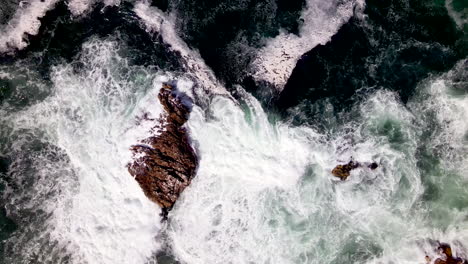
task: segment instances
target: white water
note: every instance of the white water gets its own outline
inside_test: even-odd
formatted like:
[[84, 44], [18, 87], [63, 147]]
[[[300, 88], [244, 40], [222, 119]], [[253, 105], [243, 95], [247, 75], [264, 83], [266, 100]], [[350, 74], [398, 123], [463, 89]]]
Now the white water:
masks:
[[265, 81], [273, 85], [277, 89], [282, 91], [297, 62], [303, 54], [320, 44], [324, 44], [329, 41], [332, 37], [344, 23], [348, 21], [353, 14], [355, 7], [359, 10], [363, 10], [364, 6], [364, 1], [356, 0], [345, 1], [313, 0], [307, 0], [305, 9], [302, 12], [301, 18], [303, 22], [300, 26], [299, 35], [282, 32], [273, 39], [268, 40], [267, 45], [259, 51], [251, 67], [250, 72], [256, 81]]
[[[239, 87], [240, 103], [219, 94], [212, 99], [208, 110], [195, 106], [187, 124], [200, 156], [200, 166], [196, 177], [180, 198], [170, 215], [166, 233], [174, 255], [184, 263], [422, 263], [426, 253], [437, 258], [427, 239], [433, 239], [451, 243], [455, 253], [464, 252], [463, 246], [468, 244], [467, 208], [456, 204], [459, 196], [462, 202], [467, 198], [465, 169], [467, 162], [466, 140], [467, 92], [453, 90], [453, 81], [464, 66], [460, 62], [453, 71], [438, 77], [431, 77], [420, 85], [418, 93], [406, 109], [393, 92], [382, 90], [371, 94], [351, 111], [352, 119], [340, 126], [330, 127], [329, 135], [320, 134], [308, 127], [293, 127], [281, 122], [270, 122], [257, 100]], [[20, 253], [26, 258], [39, 254], [42, 263], [55, 263], [59, 254], [71, 254], [73, 263], [144, 263], [161, 247], [156, 237], [161, 231], [158, 207], [150, 202], [124, 167], [131, 157], [128, 147], [146, 136], [152, 122], [135, 126], [135, 117], [147, 112], [150, 117], [157, 117], [162, 110], [155, 97], [162, 82], [176, 77], [147, 68], [131, 66], [119, 54], [119, 43], [107, 40], [91, 40], [83, 46], [79, 60], [83, 68], [76, 71], [71, 63], [53, 68], [52, 97], [10, 117], [18, 134], [23, 129], [37, 129], [46, 133], [45, 139], [61, 148], [70, 160], [52, 161], [43, 156], [34, 157], [34, 167], [41, 168], [38, 174], [39, 184], [17, 198], [33, 200], [24, 204], [13, 200], [10, 206], [37, 207], [52, 214], [43, 227], [31, 226], [34, 240], [26, 236], [13, 239], [22, 249], [26, 245], [32, 251]], [[329, 172], [338, 163], [347, 162], [350, 156], [359, 161], [377, 161], [381, 166], [375, 171], [356, 169], [347, 182], [337, 182]], [[423, 175], [417, 165], [416, 157], [420, 144], [427, 145], [428, 149], [443, 150], [440, 167], [447, 175], [432, 170]], [[422, 179], [438, 180], [444, 195], [425, 204], [420, 204], [425, 188]], [[41, 254], [42, 244], [57, 240], [51, 254]], [[179, 88], [191, 95], [192, 83], [181, 80]], [[423, 138], [423, 132], [435, 128], [440, 129], [429, 138]]]
[[[401, 205], [405, 211], [411, 206], [421, 187], [415, 175], [402, 176], [396, 168], [386, 174], [381, 171], [372, 174], [364, 170], [354, 173], [352, 180], [345, 183], [335, 183], [329, 172], [336, 163], [335, 157], [353, 155], [356, 159], [368, 161], [375, 159], [387, 164], [402, 162], [402, 166], [414, 166], [413, 161], [404, 162], [404, 156], [383, 143], [381, 147], [375, 138], [366, 140], [357, 133], [352, 135], [359, 143], [351, 150], [340, 153], [337, 148], [347, 145], [344, 138], [351, 135], [338, 135], [331, 141], [307, 128], [291, 128], [283, 124], [270, 125], [257, 102], [248, 95], [246, 99], [251, 106], [252, 123], [246, 120], [244, 112], [235, 105], [224, 99], [215, 100], [211, 106], [212, 120], [206, 121], [198, 109], [192, 113], [190, 123], [191, 135], [199, 145], [201, 161], [197, 177], [185, 192], [171, 215], [170, 235], [176, 255], [187, 263], [312, 263], [319, 260], [326, 263], [333, 262], [334, 252], [339, 252], [349, 237], [364, 235], [378, 231], [386, 234], [388, 230], [372, 230], [386, 219], [395, 218], [397, 228], [406, 222], [393, 215], [391, 201], [397, 191], [398, 177], [412, 177], [415, 182], [415, 192]], [[368, 106], [375, 116], [387, 114], [370, 102]], [[382, 101], [389, 98], [384, 94], [374, 100]], [[368, 226], [361, 226], [365, 222], [353, 219], [357, 217], [366, 221]], [[353, 221], [351, 226], [346, 226], [346, 221]], [[322, 244], [322, 248], [317, 247], [318, 242]]]
[[468, 11], [466, 7], [460, 12], [458, 12], [454, 9], [453, 4], [453, 0], [446, 0], [445, 2], [445, 6], [448, 12], [448, 13], [452, 18], [458, 27], [462, 30], [464, 29], [464, 28], [468, 23]]
[[100, 2], [104, 4], [104, 6], [116, 6], [120, 5], [121, 1], [122, 0], [70, 0], [67, 2], [70, 12], [75, 16], [80, 16], [84, 15], [91, 10], [93, 6]]
[[[72, 254], [74, 263], [143, 263], [160, 247], [155, 238], [160, 228], [159, 207], [146, 198], [137, 183], [127, 172], [126, 164], [131, 160], [129, 146], [148, 136], [148, 129], [155, 124], [135, 124], [135, 117], [147, 112], [150, 118], [158, 117], [162, 110], [157, 100], [157, 94], [162, 81], [166, 81], [167, 77], [150, 69], [128, 65], [127, 60], [120, 57], [117, 43], [112, 41], [91, 40], [83, 45], [79, 61], [85, 66], [76, 72], [72, 64], [56, 66], [52, 71], [53, 95], [42, 102], [12, 117], [12, 122], [18, 132], [22, 129], [40, 129], [46, 133], [48, 141], [62, 149], [71, 162], [61, 162], [59, 168], [45, 158], [37, 157], [37, 166], [44, 168], [43, 173], [60, 178], [61, 185], [55, 187], [54, 180], [48, 179], [48, 184], [38, 185], [37, 193], [47, 192], [56, 193], [43, 204], [38, 204], [38, 209], [51, 212], [52, 216], [47, 219], [46, 229], [37, 228], [35, 236], [40, 240], [29, 245], [32, 249], [46, 243], [50, 234], [51, 241], [58, 241], [57, 250], [63, 248], [68, 254]], [[57, 252], [48, 256], [35, 251], [43, 257], [43, 263], [54, 262]], [[57, 169], [74, 171], [77, 179], [71, 179], [68, 174], [55, 174]], [[28, 243], [27, 238], [21, 239], [17, 243]], [[26, 257], [30, 252], [22, 252]]]
[[[437, 157], [434, 169], [430, 169], [428, 173], [420, 175], [427, 181], [434, 183], [440, 192], [434, 194], [436, 199], [431, 199], [422, 207], [427, 208], [427, 228], [413, 231], [420, 235], [420, 239], [429, 238], [450, 243], [455, 255], [467, 257], [468, 230], [467, 211], [468, 191], [466, 187], [468, 180], [466, 173], [468, 166], [468, 151], [467, 147], [468, 123], [468, 95], [466, 89], [466, 80], [464, 81], [462, 76], [466, 73], [466, 60], [462, 60], [448, 73], [439, 76], [431, 77], [421, 83], [418, 88], [418, 92], [408, 104], [410, 109], [415, 114], [415, 124], [420, 132], [429, 132], [429, 134], [422, 135], [418, 143]], [[434, 260], [437, 256], [428, 244], [421, 245], [421, 241], [410, 239], [403, 243], [399, 243], [390, 248], [383, 257], [372, 263], [386, 263], [392, 261], [399, 263], [416, 263], [413, 249], [419, 246]]]
[[421, 95], [413, 100], [409, 105], [412, 110], [417, 113], [419, 118], [425, 123], [435, 123], [431, 136], [430, 147], [438, 152], [444, 167], [455, 170], [464, 176], [465, 180], [468, 180], [468, 175], [465, 173], [468, 169], [468, 146], [467, 142], [468, 138], [468, 101], [466, 81], [466, 70], [467, 60], [462, 60], [448, 73], [436, 78], [431, 78], [420, 85]]
[[[0, 25], [0, 53], [11, 53], [26, 48], [29, 44], [26, 39], [26, 34], [32, 35], [36, 35], [38, 34], [41, 23], [39, 19], [45, 16], [46, 12], [54, 8], [59, 1], [60, 0], [33, 0], [29, 1], [19, 1], [18, 6], [12, 18], [4, 25]], [[89, 12], [94, 5], [101, 1], [106, 6], [114, 6], [120, 4], [120, 0], [71, 0], [67, 2], [67, 4], [70, 11], [74, 16], [81, 16]]]
[[169, 46], [171, 50], [178, 53], [181, 57], [184, 69], [188, 74], [192, 75], [192, 78], [201, 89], [194, 89], [200, 98], [204, 98], [208, 93], [213, 94], [220, 94], [229, 96], [224, 88], [214, 75], [213, 71], [209, 68], [196, 50], [192, 50], [176, 33], [174, 21], [175, 17], [171, 15], [165, 15], [162, 11], [155, 7], [151, 7], [148, 1], [139, 1], [135, 6], [134, 10], [136, 15], [140, 18], [149, 33], [154, 34], [160, 34], [164, 42]]
[[[257, 101], [239, 87], [243, 101], [239, 104], [224, 96], [215, 95], [207, 111], [196, 106], [187, 125], [200, 154], [200, 168], [194, 181], [184, 192], [171, 214], [167, 234], [175, 256], [184, 263], [422, 263], [426, 253], [433, 255], [426, 239], [436, 239], [451, 243], [456, 254], [468, 243], [467, 207], [454, 205], [454, 196], [466, 201], [466, 143], [468, 108], [466, 93], [454, 93], [451, 87], [451, 72], [443, 76], [431, 78], [421, 85], [419, 95], [405, 108], [393, 93], [385, 90], [370, 94], [367, 100], [353, 110], [354, 119], [339, 127], [330, 127], [327, 136], [306, 127], [293, 127], [281, 122], [271, 123]], [[23, 129], [36, 129], [46, 134], [45, 140], [60, 147], [69, 159], [56, 161], [47, 159], [48, 153], [33, 158], [40, 182], [20, 198], [32, 200], [24, 204], [11, 200], [12, 206], [36, 207], [52, 214], [43, 228], [29, 227], [37, 239], [17, 238], [22, 247], [41, 256], [41, 263], [55, 263], [57, 254], [41, 253], [44, 244], [51, 240], [58, 240], [58, 249], [72, 255], [73, 263], [144, 263], [160, 246], [156, 238], [160, 231], [158, 208], [147, 199], [124, 167], [131, 157], [128, 147], [146, 136], [151, 123], [135, 126], [135, 117], [147, 112], [154, 118], [162, 111], [155, 98], [161, 82], [176, 77], [147, 68], [131, 66], [119, 54], [119, 44], [112, 41], [92, 40], [84, 45], [79, 60], [85, 66], [77, 72], [72, 64], [55, 66], [52, 77], [53, 95], [44, 101], [12, 116], [11, 122], [19, 135]], [[159, 32], [167, 43], [182, 54], [192, 79], [197, 76], [205, 91], [219, 85], [199, 56], [176, 37], [169, 19], [144, 2], [134, 9], [151, 31]], [[423, 176], [416, 163], [417, 148], [422, 142], [434, 150], [442, 149], [441, 158], [442, 178], [435, 171]], [[338, 163], [347, 162], [350, 156], [360, 161], [379, 161], [380, 167], [374, 172], [364, 169], [354, 170], [349, 181], [337, 182], [329, 172]], [[420, 202], [425, 188], [422, 178], [433, 178], [441, 189], [450, 187], [441, 197], [425, 205]], [[433, 122], [439, 130], [428, 139], [422, 138], [422, 130], [430, 130]], [[190, 82], [180, 88], [190, 94]], [[28, 258], [35, 257], [31, 252], [20, 252]], [[434, 120], [428, 113], [436, 113]], [[35, 202], [40, 197], [45, 203]]]
[[[429, 101], [416, 99], [410, 111], [404, 107], [393, 92], [381, 91], [371, 94], [367, 100], [353, 110], [354, 120], [341, 127], [330, 128], [333, 133], [329, 136], [321, 135], [306, 127], [290, 127], [286, 124], [269, 122], [257, 101], [244, 92], [245, 110], [225, 98], [215, 98], [210, 106], [210, 118], [196, 106], [189, 121], [189, 127], [200, 152], [200, 167], [196, 178], [184, 192], [170, 216], [171, 221], [168, 232], [175, 255], [184, 263], [422, 263], [426, 254], [436, 259], [436, 254], [428, 239], [452, 243], [456, 254], [464, 251], [462, 245], [468, 245], [468, 226], [466, 210], [459, 210], [452, 200], [466, 201], [468, 193], [462, 188], [439, 185], [441, 191], [446, 192], [445, 199], [432, 201], [428, 207], [420, 203], [425, 189], [421, 179], [425, 177], [437, 177], [437, 171], [423, 176], [417, 166], [416, 155], [423, 131], [433, 126], [421, 117], [427, 109], [440, 109], [438, 121], [443, 132], [434, 139], [443, 138], [449, 144], [454, 144], [462, 150], [449, 153], [466, 162], [466, 94], [455, 98], [451, 96], [447, 76], [428, 80], [429, 86], [421, 86], [421, 92]], [[375, 171], [356, 169], [347, 182], [336, 182], [329, 171], [338, 163], [348, 162], [350, 156], [359, 161], [377, 161], [381, 166]], [[462, 170], [444, 180], [449, 186], [456, 182], [466, 187], [467, 179]], [[443, 209], [443, 215], [432, 214], [437, 206]], [[446, 126], [448, 118], [453, 120], [452, 125]], [[448, 168], [456, 163], [442, 165]]]
[[18, 8], [10, 21], [5, 25], [1, 25], [0, 32], [0, 53], [5, 53], [12, 52], [16, 49], [23, 49], [29, 44], [24, 40], [25, 34], [35, 35], [39, 32], [40, 23], [39, 19], [44, 16], [47, 11], [54, 7], [58, 0], [33, 0], [28, 2], [19, 2]]

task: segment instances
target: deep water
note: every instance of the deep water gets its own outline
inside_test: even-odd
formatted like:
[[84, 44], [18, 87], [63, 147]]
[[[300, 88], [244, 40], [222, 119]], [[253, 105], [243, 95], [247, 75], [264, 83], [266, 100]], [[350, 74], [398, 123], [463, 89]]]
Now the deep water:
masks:
[[300, 112], [310, 112], [304, 120], [297, 119], [298, 122], [316, 122], [316, 117], [320, 119], [320, 113], [311, 112], [305, 109], [318, 100], [328, 100], [338, 112], [358, 99], [361, 90], [367, 91], [379, 89], [389, 89], [397, 92], [401, 100], [406, 103], [413, 94], [418, 83], [432, 73], [443, 72], [451, 69], [456, 62], [468, 55], [465, 31], [459, 30], [447, 12], [444, 1], [435, 1], [431, 3], [424, 1], [367, 1], [364, 13], [367, 19], [353, 18], [338, 31], [327, 44], [318, 46], [304, 55], [298, 63], [287, 84], [278, 99], [276, 104], [281, 112], [302, 103], [303, 107]]
[[[425, 254], [437, 259], [437, 242], [450, 243], [456, 256], [468, 258], [468, 75], [467, 4], [461, 0], [434, 1], [404, 0], [307, 0], [165, 1], [10, 0], [0, 5], [0, 263], [409, 263], [424, 263]], [[132, 158], [128, 147], [147, 137], [162, 109], [156, 98], [159, 89], [165, 81], [173, 81], [196, 103], [186, 126], [201, 162], [196, 177], [180, 198], [166, 220], [162, 221], [158, 207], [147, 199], [125, 167]], [[348, 181], [340, 182], [330, 173], [335, 165], [349, 162], [350, 158], [363, 162], [377, 162], [379, 167], [376, 171], [360, 168], [352, 172]]]

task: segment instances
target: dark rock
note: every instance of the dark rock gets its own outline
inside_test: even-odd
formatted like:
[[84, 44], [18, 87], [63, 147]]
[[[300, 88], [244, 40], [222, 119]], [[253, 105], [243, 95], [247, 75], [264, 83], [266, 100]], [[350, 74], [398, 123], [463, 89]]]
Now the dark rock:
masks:
[[378, 164], [374, 162], [369, 165], [368, 166], [369, 169], [374, 170], [378, 167]]
[[445, 243], [441, 243], [438, 248], [438, 250], [446, 257], [442, 258], [439, 258], [434, 261], [435, 264], [461, 264], [466, 263], [466, 260], [463, 259], [458, 257], [454, 257], [452, 254], [452, 251], [450, 245]]
[[166, 112], [166, 113], [159, 118], [159, 124], [156, 125], [154, 130], [157, 131], [157, 135], [147, 138], [141, 144], [132, 146], [131, 150], [134, 154], [134, 161], [128, 165], [128, 171], [136, 180], [140, 185], [147, 197], [162, 207], [164, 217], [172, 207], [183, 190], [188, 186], [195, 175], [198, 164], [198, 159], [193, 148], [191, 147], [188, 134], [186, 129], [182, 127], [187, 120], [191, 109], [189, 104], [189, 100], [184, 100], [183, 94], [178, 94], [173, 86], [164, 84], [159, 93], [158, 97]]

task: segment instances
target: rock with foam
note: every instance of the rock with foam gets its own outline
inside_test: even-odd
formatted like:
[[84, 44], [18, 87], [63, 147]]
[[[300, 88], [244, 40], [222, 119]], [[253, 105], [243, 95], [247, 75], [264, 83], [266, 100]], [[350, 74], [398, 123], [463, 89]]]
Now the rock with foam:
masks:
[[147, 138], [142, 142], [145, 144], [134, 145], [131, 149], [134, 154], [134, 162], [128, 165], [128, 169], [130, 173], [140, 185], [147, 197], [161, 206], [164, 213], [171, 209], [182, 191], [188, 186], [195, 175], [198, 164], [198, 160], [194, 150], [189, 143], [189, 138], [186, 130], [183, 126], [188, 119], [190, 108], [190, 103], [189, 99], [185, 100], [184, 95], [177, 92], [174, 87], [166, 84], [161, 88], [158, 97], [166, 112], [166, 115], [160, 117], [159, 124], [154, 130], [158, 129], [158, 135]]

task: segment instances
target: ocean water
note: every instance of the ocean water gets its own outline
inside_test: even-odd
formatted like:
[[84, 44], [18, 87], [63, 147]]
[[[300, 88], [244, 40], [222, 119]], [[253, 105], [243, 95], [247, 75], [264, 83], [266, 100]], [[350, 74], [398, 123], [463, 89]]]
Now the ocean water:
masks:
[[[21, 1], [8, 0], [0, 9], [0, 263], [172, 263], [339, 263], [424, 263], [426, 254], [436, 260], [438, 242], [449, 243], [455, 255], [468, 258], [468, 79], [467, 5], [462, 1], [325, 1], [321, 0], [293, 1], [192, 1], [178, 0], [156, 1]], [[179, 89], [193, 99], [194, 106], [186, 126], [200, 161], [196, 176], [169, 213], [167, 221], [162, 220], [159, 207], [147, 199], [126, 168], [132, 157], [128, 147], [150, 135], [153, 122], [138, 117], [157, 118], [163, 110], [157, 99], [159, 89], [165, 81], [175, 81]], [[338, 181], [330, 172], [338, 164], [347, 163], [351, 158], [363, 162], [377, 162], [380, 166], [374, 171], [364, 168], [354, 169], [347, 181]]]

